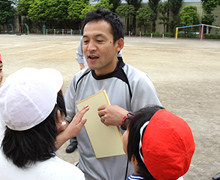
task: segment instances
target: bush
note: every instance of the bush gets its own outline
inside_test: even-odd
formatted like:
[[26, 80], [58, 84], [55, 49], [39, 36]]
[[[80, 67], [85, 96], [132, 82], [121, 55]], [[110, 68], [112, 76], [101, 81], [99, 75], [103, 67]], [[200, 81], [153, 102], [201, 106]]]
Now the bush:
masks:
[[216, 34], [216, 39], [220, 39], [220, 34]]
[[[135, 35], [136, 36], [140, 36], [140, 32], [136, 32]], [[141, 34], [142, 34], [142, 33], [141, 32]]]
[[220, 39], [220, 34], [204, 34], [204, 38], [209, 39]]
[[171, 33], [163, 33], [164, 35], [164, 37], [173, 37], [175, 36]]
[[148, 37], [151, 37], [151, 33], [145, 33], [144, 35]]
[[51, 28], [48, 33], [51, 34], [55, 33], [54, 32], [53, 28], [52, 30]]
[[196, 34], [192, 33], [188, 33], [186, 37], [189, 38], [195, 38], [196, 36]]
[[153, 35], [153, 37], [161, 37], [161, 34], [158, 32], [154, 32]]
[[185, 35], [184, 33], [178, 33], [178, 37], [182, 38], [186, 36]]

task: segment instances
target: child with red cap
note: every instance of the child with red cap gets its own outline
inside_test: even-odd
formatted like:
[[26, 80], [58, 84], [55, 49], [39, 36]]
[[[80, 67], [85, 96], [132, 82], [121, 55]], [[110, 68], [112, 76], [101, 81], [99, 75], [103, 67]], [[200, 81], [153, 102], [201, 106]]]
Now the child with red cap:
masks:
[[140, 179], [145, 180], [176, 180], [182, 176], [188, 171], [191, 161], [193, 155], [195, 150], [195, 145], [193, 135], [191, 130], [188, 124], [183, 119], [168, 111], [162, 107], [158, 106], [154, 106], [150, 107], [146, 107], [136, 112], [134, 116], [130, 120], [127, 131], [123, 135], [123, 147], [125, 152], [128, 156], [128, 158], [131, 164], [134, 165], [134, 173], [126, 180], [136, 180]]
[[1, 53], [0, 56], [0, 86], [3, 79], [3, 66], [1, 57]]

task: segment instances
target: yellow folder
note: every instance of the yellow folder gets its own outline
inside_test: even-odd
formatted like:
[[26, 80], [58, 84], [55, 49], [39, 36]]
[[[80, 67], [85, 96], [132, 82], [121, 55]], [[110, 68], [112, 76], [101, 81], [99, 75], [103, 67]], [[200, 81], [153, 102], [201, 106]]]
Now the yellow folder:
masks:
[[122, 139], [121, 140], [122, 135], [119, 129], [119, 127], [115, 126], [107, 126], [102, 123], [99, 116], [98, 115], [98, 109], [101, 105], [105, 105], [110, 104], [108, 97], [105, 90], [103, 90], [99, 92], [77, 103], [77, 108], [80, 109], [86, 105], [88, 104], [89, 106], [89, 111], [86, 112], [84, 116], [88, 119], [85, 125], [86, 130], [93, 148], [96, 158], [100, 158], [114, 156], [123, 155], [125, 154], [123, 150]]

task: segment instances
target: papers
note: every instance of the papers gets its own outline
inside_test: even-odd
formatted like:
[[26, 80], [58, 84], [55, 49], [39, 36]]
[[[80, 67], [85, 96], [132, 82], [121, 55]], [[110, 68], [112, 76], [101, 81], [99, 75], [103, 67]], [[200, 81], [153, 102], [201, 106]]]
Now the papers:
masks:
[[84, 117], [88, 118], [87, 119], [87, 123], [86, 121], [85, 127], [91, 143], [96, 156], [96, 158], [110, 157], [111, 156], [123, 155], [125, 154], [123, 150], [122, 140], [121, 139], [122, 135], [119, 129], [119, 127], [115, 126], [107, 126], [102, 123], [99, 116], [98, 115], [98, 109], [101, 105], [105, 105], [110, 104], [105, 90], [103, 90], [99, 92], [77, 103], [77, 108], [80, 109], [86, 105], [88, 104], [90, 109], [85, 113]]

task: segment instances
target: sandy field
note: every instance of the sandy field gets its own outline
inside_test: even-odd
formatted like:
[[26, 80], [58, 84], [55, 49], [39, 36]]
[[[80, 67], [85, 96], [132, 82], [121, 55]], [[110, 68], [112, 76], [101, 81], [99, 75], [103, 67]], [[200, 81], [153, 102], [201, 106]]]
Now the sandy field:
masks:
[[[196, 149], [189, 171], [184, 176], [184, 180], [211, 180], [213, 175], [220, 172], [220, 71], [220, 41], [198, 40], [189, 40], [169, 38], [155, 38], [125, 37], [125, 45], [122, 55], [125, 62], [147, 73], [155, 85], [159, 98], [165, 108], [181, 117], [187, 121], [191, 128], [195, 139]], [[48, 67], [57, 69], [63, 74], [65, 81], [63, 91], [65, 92], [74, 74], [80, 69], [75, 59], [76, 55], [75, 53], [79, 43], [80, 36], [28, 35], [0, 35], [0, 51], [4, 65], [4, 80], [10, 74], [23, 67], [28, 67], [43, 68]], [[68, 154], [64, 151], [69, 143], [67, 142], [57, 151], [57, 156], [71, 163], [78, 161], [78, 151]]]

